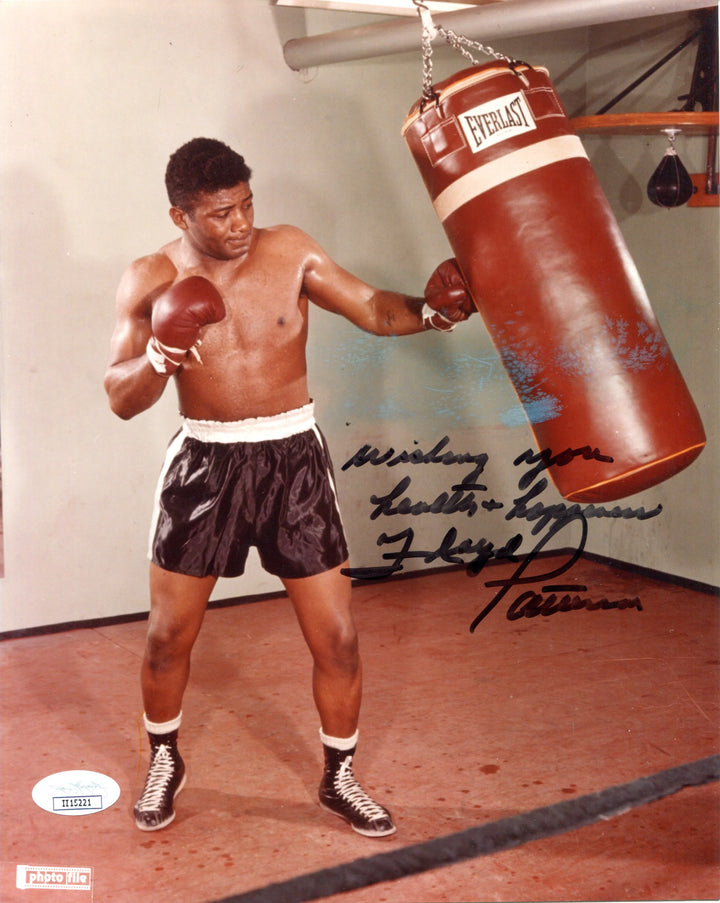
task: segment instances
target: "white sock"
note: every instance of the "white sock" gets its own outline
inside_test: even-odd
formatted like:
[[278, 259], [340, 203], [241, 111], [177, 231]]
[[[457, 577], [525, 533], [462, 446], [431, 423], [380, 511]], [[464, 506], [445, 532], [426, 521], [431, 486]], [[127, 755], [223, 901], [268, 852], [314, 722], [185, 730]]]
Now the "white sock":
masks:
[[346, 751], [354, 748], [357, 744], [359, 733], [358, 729], [350, 738], [338, 738], [326, 735], [320, 727], [320, 737], [323, 744], [334, 749], [341, 751]]
[[182, 716], [182, 710], [177, 717], [164, 723], [155, 723], [149, 720], [144, 712], [143, 714], [144, 724], [148, 733], [155, 735], [159, 735], [166, 734], [178, 729], [180, 727]]

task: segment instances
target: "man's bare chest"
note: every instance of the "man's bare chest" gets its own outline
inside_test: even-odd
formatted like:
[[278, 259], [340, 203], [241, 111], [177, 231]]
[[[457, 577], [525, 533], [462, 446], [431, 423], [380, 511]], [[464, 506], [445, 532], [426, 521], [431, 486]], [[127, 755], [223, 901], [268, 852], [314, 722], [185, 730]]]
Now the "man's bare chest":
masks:
[[235, 353], [259, 355], [269, 360], [294, 348], [299, 344], [304, 346], [307, 333], [308, 302], [302, 291], [301, 281], [297, 279], [279, 278], [277, 273], [274, 278], [265, 280], [240, 280], [228, 287], [218, 286], [226, 308], [225, 318], [207, 329], [203, 338], [203, 347], [206, 352], [222, 357]]

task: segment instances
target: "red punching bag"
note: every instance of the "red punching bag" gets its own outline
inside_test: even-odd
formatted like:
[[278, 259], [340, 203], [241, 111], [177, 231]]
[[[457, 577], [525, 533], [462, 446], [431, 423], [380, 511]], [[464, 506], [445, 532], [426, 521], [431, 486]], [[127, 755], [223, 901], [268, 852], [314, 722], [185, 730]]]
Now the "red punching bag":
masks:
[[466, 69], [433, 87], [433, 99], [424, 98], [411, 109], [402, 132], [419, 169], [463, 275], [523, 406], [541, 452], [550, 449], [550, 456], [588, 446], [600, 455], [577, 456], [567, 465], [548, 469], [561, 495], [572, 501], [605, 502], [639, 492], [668, 478], [690, 464], [705, 446], [705, 436], [700, 417], [657, 321], [612, 212], [581, 144], [545, 71], [522, 63], [495, 62]]

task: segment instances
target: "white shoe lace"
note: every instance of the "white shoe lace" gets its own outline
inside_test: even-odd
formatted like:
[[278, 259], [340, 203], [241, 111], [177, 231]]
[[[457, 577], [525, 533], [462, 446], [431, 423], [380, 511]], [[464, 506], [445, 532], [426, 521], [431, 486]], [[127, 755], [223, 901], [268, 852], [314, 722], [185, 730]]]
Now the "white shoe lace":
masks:
[[334, 786], [339, 796], [361, 814], [371, 820], [387, 817], [387, 813], [385, 809], [369, 797], [354, 777], [352, 769], [352, 757], [347, 757], [343, 762], [335, 778]]
[[168, 784], [175, 774], [175, 763], [168, 747], [163, 744], [157, 747], [152, 761], [143, 793], [136, 806], [139, 811], [150, 811], [159, 809], [163, 801], [163, 796]]

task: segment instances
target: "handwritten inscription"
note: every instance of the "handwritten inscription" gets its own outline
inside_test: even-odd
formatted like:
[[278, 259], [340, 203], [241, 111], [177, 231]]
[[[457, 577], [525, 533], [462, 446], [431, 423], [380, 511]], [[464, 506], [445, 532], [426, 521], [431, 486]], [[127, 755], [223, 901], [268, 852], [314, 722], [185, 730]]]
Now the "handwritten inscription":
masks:
[[[343, 470], [370, 465], [392, 467], [402, 464], [473, 465], [469, 472], [432, 500], [412, 498], [412, 476], [404, 475], [388, 493], [370, 495], [370, 519], [431, 514], [459, 514], [472, 518], [479, 513], [505, 509], [505, 521], [519, 520], [531, 525], [529, 535], [538, 538], [533, 548], [520, 555], [525, 539], [522, 533], [517, 533], [500, 546], [485, 537], [459, 539], [457, 527], [451, 526], [434, 549], [415, 548], [415, 531], [409, 526], [394, 533], [380, 532], [376, 545], [387, 548], [380, 557], [386, 564], [374, 567], [351, 568], [346, 571], [354, 579], [376, 579], [388, 577], [403, 570], [405, 562], [414, 559], [429, 565], [437, 562], [465, 565], [469, 576], [477, 577], [490, 560], [511, 562], [517, 566], [509, 577], [487, 581], [484, 586], [497, 589], [495, 595], [470, 624], [471, 633], [515, 587], [554, 580], [569, 570], [581, 555], [587, 542], [588, 520], [603, 518], [645, 520], [661, 514], [662, 505], [653, 508], [546, 503], [540, 498], [550, 484], [543, 473], [553, 466], [571, 466], [577, 458], [609, 463], [613, 460], [589, 445], [553, 454], [549, 448], [538, 453], [529, 449], [515, 458], [513, 466], [522, 468], [517, 481], [519, 494], [509, 505], [492, 497], [483, 497], [489, 487], [478, 481], [490, 459], [487, 454], [457, 453], [447, 448], [451, 440], [446, 435], [427, 452], [419, 448], [397, 452], [391, 448], [382, 451], [366, 443], [341, 466]], [[510, 620], [581, 610], [643, 610], [639, 598], [610, 600], [606, 598], [594, 599], [587, 595], [588, 587], [579, 585], [546, 584], [541, 591], [525, 590], [510, 603], [506, 616]], [[576, 527], [566, 545], [571, 549], [568, 559], [548, 572], [537, 573], [531, 566], [545, 546], [575, 524], [579, 525], [579, 540]]]
[[[531, 590], [523, 592], [509, 607], [507, 613], [508, 620], [516, 620], [522, 618], [532, 618], [540, 615], [546, 617], [556, 613], [581, 609], [598, 610], [633, 608], [642, 611], [642, 605], [639, 598], [610, 600], [603, 598], [594, 601], [579, 594], [587, 591], [587, 586], [566, 585], [562, 586], [546, 586], [541, 589], [543, 593], [550, 593], [546, 596]], [[559, 591], [562, 595], [558, 596]]]

